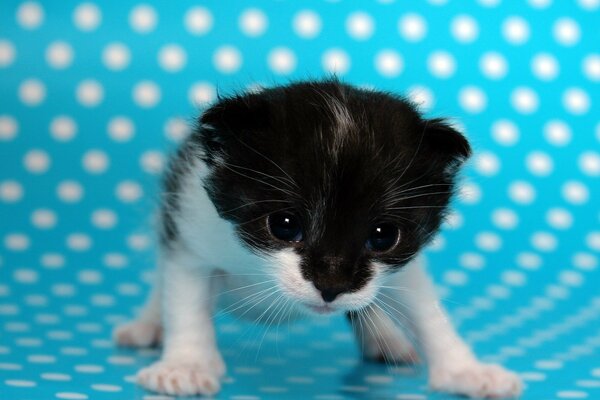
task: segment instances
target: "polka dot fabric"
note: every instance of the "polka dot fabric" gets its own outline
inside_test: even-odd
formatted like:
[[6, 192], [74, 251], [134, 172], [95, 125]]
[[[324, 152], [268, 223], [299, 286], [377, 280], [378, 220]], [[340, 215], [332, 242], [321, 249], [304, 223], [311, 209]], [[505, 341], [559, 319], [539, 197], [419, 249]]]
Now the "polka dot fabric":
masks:
[[[0, 1], [0, 340], [0, 397], [8, 399], [164, 399], [136, 388], [132, 378], [137, 369], [158, 357], [158, 350], [117, 350], [109, 339], [112, 326], [130, 317], [143, 300], [154, 261], [151, 214], [157, 197], [157, 182], [168, 151], [187, 134], [189, 123], [218, 94], [335, 73], [350, 83], [409, 94], [429, 116], [454, 116], [456, 124], [467, 133], [477, 152], [465, 170], [464, 185], [442, 231], [426, 252], [443, 299], [464, 335], [485, 360], [503, 363], [519, 372], [527, 385], [524, 399], [600, 399], [600, 296], [597, 288], [600, 251], [600, 54], [597, 43], [600, 0], [469, 1], [289, 2], [80, 2], [68, 0], [60, 2]], [[264, 328], [218, 316], [219, 340], [230, 369], [220, 399], [450, 399], [427, 391], [424, 367], [384, 366], [362, 362], [343, 317]]]

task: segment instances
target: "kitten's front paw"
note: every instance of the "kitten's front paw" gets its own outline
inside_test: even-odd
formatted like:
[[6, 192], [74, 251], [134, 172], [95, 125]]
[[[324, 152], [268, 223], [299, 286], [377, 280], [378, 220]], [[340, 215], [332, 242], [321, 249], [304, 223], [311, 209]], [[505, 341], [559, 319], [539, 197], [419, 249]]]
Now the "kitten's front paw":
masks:
[[429, 378], [429, 384], [432, 390], [465, 395], [474, 398], [518, 398], [522, 391], [522, 384], [520, 378], [514, 373], [505, 369], [499, 365], [491, 364], [474, 363], [463, 366], [457, 366], [447, 365], [443, 367], [434, 367], [430, 369]]
[[156, 345], [161, 341], [162, 331], [160, 324], [146, 321], [135, 320], [116, 327], [113, 332], [113, 339], [119, 346], [132, 347], [147, 347]]
[[216, 393], [220, 390], [220, 383], [219, 379], [224, 369], [224, 363], [221, 371], [212, 370], [207, 365], [196, 363], [184, 363], [173, 361], [159, 361], [140, 371], [137, 376], [137, 382], [145, 388], [157, 392], [165, 394], [178, 396], [201, 395], [212, 395]]

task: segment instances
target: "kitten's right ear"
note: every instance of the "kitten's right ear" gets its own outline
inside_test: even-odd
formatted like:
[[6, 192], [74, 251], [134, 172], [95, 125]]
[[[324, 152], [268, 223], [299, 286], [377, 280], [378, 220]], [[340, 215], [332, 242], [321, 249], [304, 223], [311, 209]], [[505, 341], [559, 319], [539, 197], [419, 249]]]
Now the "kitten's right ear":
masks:
[[468, 141], [463, 134], [456, 129], [446, 120], [439, 118], [425, 120], [425, 141], [427, 146], [445, 165], [445, 169], [450, 172], [455, 173], [458, 169], [471, 155], [471, 148]]
[[241, 140], [249, 134], [254, 134], [268, 127], [269, 119], [269, 108], [267, 100], [258, 93], [252, 93], [225, 98], [221, 99], [202, 114], [199, 120], [199, 132], [202, 139], [202, 143], [207, 154], [207, 157], [210, 161], [212, 155], [216, 155], [226, 153], [226, 149], [231, 140]]

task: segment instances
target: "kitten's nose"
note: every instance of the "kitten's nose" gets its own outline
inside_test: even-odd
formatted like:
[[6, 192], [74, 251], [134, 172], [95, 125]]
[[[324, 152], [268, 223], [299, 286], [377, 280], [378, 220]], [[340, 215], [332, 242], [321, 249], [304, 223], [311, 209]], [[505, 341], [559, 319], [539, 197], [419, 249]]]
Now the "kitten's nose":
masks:
[[337, 296], [345, 291], [345, 289], [344, 288], [336, 287], [331, 287], [329, 288], [321, 289], [320, 292], [321, 292], [321, 296], [325, 302], [329, 303], [334, 301]]

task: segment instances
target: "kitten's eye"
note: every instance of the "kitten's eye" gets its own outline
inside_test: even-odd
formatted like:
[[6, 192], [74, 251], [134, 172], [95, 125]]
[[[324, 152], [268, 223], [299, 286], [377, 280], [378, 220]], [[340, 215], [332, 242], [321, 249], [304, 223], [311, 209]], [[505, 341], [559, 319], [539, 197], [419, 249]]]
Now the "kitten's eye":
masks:
[[276, 213], [268, 216], [268, 226], [271, 233], [274, 237], [280, 240], [290, 242], [297, 242], [302, 241], [303, 237], [302, 229], [298, 218], [294, 214], [288, 213]]
[[372, 228], [366, 243], [366, 247], [370, 250], [376, 252], [383, 252], [391, 250], [398, 243], [400, 234], [399, 229], [394, 225], [390, 223], [379, 223]]

